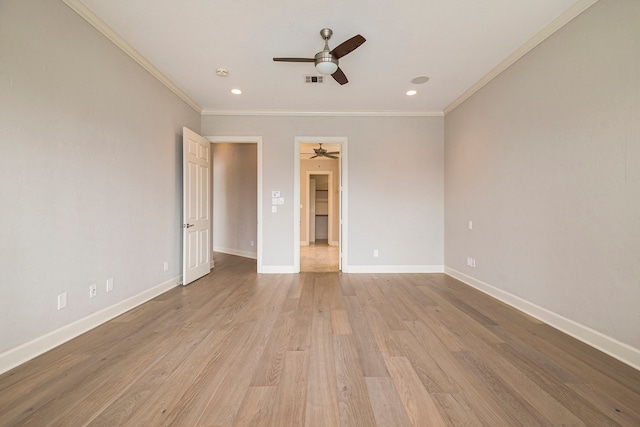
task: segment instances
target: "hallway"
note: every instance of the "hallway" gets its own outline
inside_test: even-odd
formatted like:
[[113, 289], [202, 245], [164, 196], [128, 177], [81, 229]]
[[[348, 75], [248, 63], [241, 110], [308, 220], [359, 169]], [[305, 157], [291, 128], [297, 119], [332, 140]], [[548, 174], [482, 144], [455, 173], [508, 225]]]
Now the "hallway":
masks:
[[326, 239], [324, 240], [319, 240], [306, 246], [300, 246], [300, 272], [334, 272], [339, 271], [339, 246], [330, 246]]

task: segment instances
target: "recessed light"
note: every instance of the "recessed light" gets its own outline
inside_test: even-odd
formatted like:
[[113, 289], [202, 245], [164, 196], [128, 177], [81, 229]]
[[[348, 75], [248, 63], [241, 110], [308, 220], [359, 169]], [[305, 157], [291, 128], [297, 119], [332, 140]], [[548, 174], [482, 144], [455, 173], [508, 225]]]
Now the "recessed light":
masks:
[[406, 95], [411, 96], [418, 94], [416, 90], [410, 90], [406, 92]]
[[227, 70], [223, 68], [219, 68], [217, 69], [216, 70], [216, 74], [221, 77], [227, 77], [229, 73], [228, 70]]
[[419, 76], [412, 79], [411, 83], [412, 82], [414, 84], [422, 84], [426, 83], [429, 79], [429, 77], [427, 76]]
[[242, 94], [242, 91], [239, 89], [232, 89], [231, 92], [232, 93], [236, 95], [238, 95]]

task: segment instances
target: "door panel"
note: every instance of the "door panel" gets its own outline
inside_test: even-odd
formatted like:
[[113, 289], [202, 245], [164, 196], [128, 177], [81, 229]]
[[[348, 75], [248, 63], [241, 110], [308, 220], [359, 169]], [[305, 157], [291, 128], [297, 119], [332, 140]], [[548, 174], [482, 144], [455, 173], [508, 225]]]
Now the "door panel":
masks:
[[183, 227], [183, 284], [186, 285], [199, 278], [209, 273], [211, 256], [210, 245], [210, 228], [211, 224], [210, 209], [210, 142], [196, 133], [183, 127], [183, 216], [184, 220]]

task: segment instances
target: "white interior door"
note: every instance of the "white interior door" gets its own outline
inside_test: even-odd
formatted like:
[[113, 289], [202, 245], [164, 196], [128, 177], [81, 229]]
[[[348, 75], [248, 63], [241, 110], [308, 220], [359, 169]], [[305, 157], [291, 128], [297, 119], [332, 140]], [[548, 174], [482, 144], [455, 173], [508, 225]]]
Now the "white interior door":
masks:
[[210, 272], [210, 261], [211, 257], [210, 244], [210, 229], [211, 225], [210, 210], [210, 142], [196, 133], [185, 127], [183, 131], [183, 268], [183, 286], [188, 284]]

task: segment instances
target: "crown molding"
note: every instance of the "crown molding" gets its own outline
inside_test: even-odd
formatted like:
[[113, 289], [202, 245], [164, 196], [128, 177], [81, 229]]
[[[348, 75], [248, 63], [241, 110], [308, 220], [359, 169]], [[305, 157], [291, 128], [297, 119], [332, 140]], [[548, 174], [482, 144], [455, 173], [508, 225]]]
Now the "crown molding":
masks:
[[431, 111], [427, 110], [423, 111], [333, 111], [310, 111], [288, 110], [229, 110], [204, 108], [201, 113], [202, 115], [215, 116], [291, 116], [314, 117], [440, 117], [444, 116], [444, 112], [435, 110]]
[[444, 115], [448, 114], [456, 108], [517, 61], [557, 31], [590, 7], [600, 0], [580, 0], [549, 24], [542, 30], [526, 42], [519, 48], [501, 62], [488, 73], [456, 99], [444, 109]]
[[155, 78], [185, 102], [198, 113], [202, 113], [202, 107], [173, 82], [149, 61], [136, 50], [94, 13], [79, 0], [61, 0], [68, 6], [95, 28], [148, 72]]

